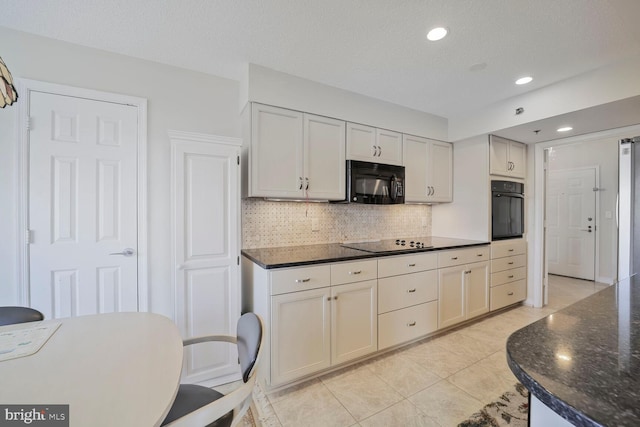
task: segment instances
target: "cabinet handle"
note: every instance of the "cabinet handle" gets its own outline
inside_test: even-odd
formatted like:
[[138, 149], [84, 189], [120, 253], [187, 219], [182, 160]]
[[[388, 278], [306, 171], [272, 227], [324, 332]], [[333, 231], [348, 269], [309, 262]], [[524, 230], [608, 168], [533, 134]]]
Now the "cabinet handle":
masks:
[[508, 296], [510, 296], [514, 295], [514, 292], [510, 292], [509, 291]]
[[470, 274], [471, 272], [471, 270], [468, 270], [463, 273], [467, 274]]
[[338, 296], [334, 296], [333, 299], [336, 300], [338, 299]]
[[507, 265], [512, 265], [515, 263], [512, 261], [507, 263], [509, 264]]
[[299, 177], [299, 190], [302, 190], [303, 186], [303, 184], [302, 177]]
[[312, 278], [308, 278], [304, 279], [297, 279], [296, 278], [295, 283], [305, 283], [310, 281], [311, 279]]
[[451, 260], [456, 260], [459, 258], [457, 257], [451, 257]]
[[305, 177], [306, 187], [305, 185], [305, 190], [308, 190], [309, 188], [309, 181], [308, 177]]
[[508, 278], [514, 278], [514, 275], [509, 275]]
[[417, 265], [415, 263], [412, 263], [408, 264], [408, 267], [414, 267]]
[[408, 289], [407, 291], [408, 293], [412, 293], [416, 292], [416, 288], [412, 288], [414, 289]]
[[380, 146], [378, 146], [378, 151], [379, 149], [378, 153], [378, 157], [381, 157], [382, 149], [382, 147]]
[[476, 255], [479, 257], [482, 257], [484, 255], [481, 253]]
[[435, 195], [435, 187], [431, 186], [431, 191], [432, 189], [431, 195]]
[[509, 252], [514, 252], [514, 251], [513, 247], [512, 249], [508, 249]]
[[416, 325], [416, 321], [412, 321], [414, 322], [407, 323], [408, 328], [409, 327], [412, 327]]
[[327, 301], [331, 301], [332, 298], [329, 296], [328, 298], [327, 296]]
[[350, 270], [349, 274], [352, 275], [357, 275], [362, 273], [362, 270], [358, 270], [360, 271], [355, 271], [351, 272]]

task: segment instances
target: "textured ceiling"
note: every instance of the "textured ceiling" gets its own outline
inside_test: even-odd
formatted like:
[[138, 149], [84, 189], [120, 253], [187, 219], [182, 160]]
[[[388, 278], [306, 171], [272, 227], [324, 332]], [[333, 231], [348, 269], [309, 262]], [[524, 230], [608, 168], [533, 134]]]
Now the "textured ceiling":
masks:
[[[109, 51], [169, 64], [238, 80], [246, 63], [252, 63], [444, 117], [470, 113], [485, 106], [574, 76], [640, 53], [640, 0], [245, 0], [0, 0], [0, 25], [40, 35]], [[438, 44], [425, 41], [426, 30], [437, 25], [449, 26], [450, 35]], [[514, 79], [531, 74], [535, 82], [525, 86], [514, 86]], [[472, 65], [487, 64], [483, 69], [472, 71]]]

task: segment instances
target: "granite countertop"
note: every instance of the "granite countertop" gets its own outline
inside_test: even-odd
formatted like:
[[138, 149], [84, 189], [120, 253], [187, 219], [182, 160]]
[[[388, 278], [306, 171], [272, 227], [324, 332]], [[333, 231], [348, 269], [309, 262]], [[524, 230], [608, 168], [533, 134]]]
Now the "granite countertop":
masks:
[[612, 286], [513, 333], [507, 341], [507, 361], [514, 374], [536, 398], [574, 425], [589, 426], [613, 425], [618, 426], [640, 426], [640, 280], [637, 276]]
[[353, 260], [414, 253], [485, 245], [491, 243], [486, 241], [468, 240], [432, 236], [420, 238], [425, 244], [433, 247], [418, 249], [409, 249], [405, 252], [371, 253], [343, 247], [338, 243], [269, 248], [247, 249], [242, 250], [242, 255], [265, 269], [281, 268]]

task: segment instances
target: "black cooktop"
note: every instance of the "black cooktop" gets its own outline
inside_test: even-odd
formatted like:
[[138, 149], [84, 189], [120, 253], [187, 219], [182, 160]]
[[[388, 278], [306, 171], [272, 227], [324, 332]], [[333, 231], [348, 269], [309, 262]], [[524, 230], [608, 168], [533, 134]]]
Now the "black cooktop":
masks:
[[374, 253], [403, 252], [419, 251], [425, 249], [433, 248], [430, 238], [403, 238], [401, 239], [394, 239], [362, 242], [350, 243], [342, 243], [341, 246], [352, 249], [360, 250], [365, 252]]

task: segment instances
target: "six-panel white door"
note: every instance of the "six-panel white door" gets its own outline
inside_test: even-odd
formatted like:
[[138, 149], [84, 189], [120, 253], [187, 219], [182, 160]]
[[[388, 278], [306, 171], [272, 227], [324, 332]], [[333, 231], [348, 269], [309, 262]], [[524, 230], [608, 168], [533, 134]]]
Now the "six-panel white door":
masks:
[[547, 183], [546, 216], [546, 229], [548, 270], [549, 274], [555, 274], [590, 280], [594, 280], [595, 274], [595, 260], [596, 202], [594, 188], [596, 184], [596, 177], [595, 168], [574, 170], [549, 171]]
[[136, 311], [138, 307], [137, 259], [137, 108], [132, 106], [32, 91], [30, 95], [29, 167], [29, 226], [31, 233], [29, 252], [29, 283], [30, 305], [43, 312], [46, 318], [58, 318], [119, 311]]

